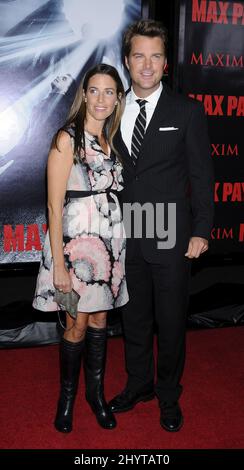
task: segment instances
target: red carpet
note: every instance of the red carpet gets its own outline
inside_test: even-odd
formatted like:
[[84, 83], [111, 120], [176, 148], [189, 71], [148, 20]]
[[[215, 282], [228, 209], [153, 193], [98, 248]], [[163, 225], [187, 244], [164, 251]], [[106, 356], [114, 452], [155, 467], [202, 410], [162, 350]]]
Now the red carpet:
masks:
[[[244, 374], [243, 370], [244, 358], [244, 327], [222, 329], [189, 331], [187, 337], [187, 362], [182, 382], [184, 387], [181, 403], [185, 419], [185, 425], [179, 433], [168, 434], [159, 426], [159, 411], [156, 399], [148, 403], [138, 405], [134, 410], [117, 416], [118, 425], [116, 429], [110, 431], [102, 430], [98, 425], [84, 398], [82, 375], [75, 409], [74, 430], [70, 435], [57, 433], [52, 424], [55, 411], [58, 392], [58, 346], [53, 346], [24, 349], [0, 350], [1, 361], [0, 449], [218, 449], [236, 449], [244, 447]], [[108, 361], [106, 377], [106, 395], [108, 399], [121, 390], [125, 382], [123, 343], [122, 338], [111, 338], [108, 345]]]

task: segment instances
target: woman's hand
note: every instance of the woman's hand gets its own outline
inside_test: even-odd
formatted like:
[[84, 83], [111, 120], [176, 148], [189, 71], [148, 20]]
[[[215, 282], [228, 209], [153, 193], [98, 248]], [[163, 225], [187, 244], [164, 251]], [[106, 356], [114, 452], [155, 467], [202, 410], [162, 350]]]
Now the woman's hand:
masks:
[[66, 293], [71, 291], [73, 287], [70, 275], [65, 268], [66, 267], [54, 267], [54, 272], [53, 281], [55, 288]]

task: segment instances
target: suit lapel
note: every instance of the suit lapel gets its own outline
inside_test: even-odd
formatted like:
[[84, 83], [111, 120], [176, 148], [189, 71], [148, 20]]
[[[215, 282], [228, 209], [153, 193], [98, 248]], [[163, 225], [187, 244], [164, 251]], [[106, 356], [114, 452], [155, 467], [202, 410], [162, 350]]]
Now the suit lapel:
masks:
[[[119, 151], [121, 154], [121, 158], [124, 159], [128, 160], [132, 163], [131, 155], [130, 154], [124, 141], [122, 137], [121, 128], [121, 126], [119, 126], [119, 128], [116, 134], [115, 138], [115, 142], [118, 147]], [[131, 89], [131, 87], [127, 89], [125, 95], [127, 96]]]
[[120, 128], [119, 128], [114, 138], [114, 144], [120, 155], [123, 163], [130, 172], [133, 173], [135, 172], [135, 167], [133, 164], [131, 156], [124, 141], [122, 137], [121, 130]]
[[123, 155], [127, 157], [125, 158], [130, 157], [130, 155], [128, 151], [127, 147], [122, 137], [121, 130], [120, 126], [115, 136], [114, 141], [115, 144], [119, 152], [123, 154]]
[[[159, 126], [164, 126], [162, 125], [167, 124], [168, 116], [170, 109], [170, 99], [168, 91], [169, 91], [168, 87], [164, 83], [163, 89], [152, 117], [146, 131], [141, 148], [141, 152], [143, 149], [151, 139], [155, 139], [157, 137]], [[140, 156], [139, 158], [138, 160], [140, 160]]]
[[[168, 121], [168, 116], [170, 109], [170, 88], [165, 84], [163, 84], [163, 89], [152, 117], [146, 131], [141, 148], [142, 152], [144, 148], [151, 140], [156, 138], [158, 133], [158, 129], [160, 126], [167, 125]], [[114, 143], [126, 167], [131, 173], [135, 173], [136, 169], [140, 166], [140, 155], [136, 166], [134, 166], [131, 156], [123, 140], [121, 132], [121, 128], [119, 128], [116, 134], [114, 139]]]

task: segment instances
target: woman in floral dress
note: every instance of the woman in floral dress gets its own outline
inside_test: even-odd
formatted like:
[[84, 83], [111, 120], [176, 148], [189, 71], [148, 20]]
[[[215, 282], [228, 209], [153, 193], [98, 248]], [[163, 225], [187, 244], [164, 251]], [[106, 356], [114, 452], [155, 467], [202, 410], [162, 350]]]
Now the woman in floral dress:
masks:
[[55, 136], [48, 160], [48, 194], [49, 228], [45, 241], [33, 304], [34, 308], [45, 311], [52, 311], [60, 308], [54, 300], [55, 288], [67, 294], [73, 289], [80, 295], [77, 316], [75, 320], [66, 312], [66, 330], [60, 344], [60, 356], [61, 388], [54, 425], [58, 431], [67, 433], [72, 430], [73, 408], [78, 386], [81, 362], [83, 354], [86, 385], [86, 398], [96, 416], [98, 422], [103, 428], [110, 429], [116, 427], [116, 421], [105, 400], [103, 388], [106, 348], [106, 316], [108, 310], [124, 305], [128, 300], [128, 296], [125, 278], [125, 235], [117, 194], [122, 188], [121, 164], [113, 145], [113, 137], [119, 126], [124, 100], [124, 89], [120, 78], [115, 68], [105, 64], [99, 64], [88, 72], [78, 90], [66, 124]]

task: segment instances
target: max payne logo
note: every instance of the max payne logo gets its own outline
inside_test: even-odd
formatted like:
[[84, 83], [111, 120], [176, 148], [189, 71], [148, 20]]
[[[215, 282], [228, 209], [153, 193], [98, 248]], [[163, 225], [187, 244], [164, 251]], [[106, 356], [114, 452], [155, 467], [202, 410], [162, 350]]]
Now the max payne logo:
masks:
[[243, 3], [237, 2], [212, 1], [202, 0], [192, 0], [192, 22], [207, 23], [223, 24], [244, 25], [244, 7]]
[[237, 240], [240, 242], [244, 242], [244, 223], [242, 223], [238, 225], [240, 226], [230, 227], [214, 227], [211, 232], [211, 239], [214, 240]]
[[[36, 250], [37, 251], [41, 251], [42, 249], [39, 226], [36, 224], [31, 224], [26, 227], [21, 224], [15, 226], [15, 228], [11, 225], [4, 225], [3, 234], [3, 242], [4, 252], [19, 252]], [[47, 225], [43, 224], [41, 227], [42, 232], [45, 236], [47, 229]]]
[[199, 94], [195, 94], [189, 93], [188, 96], [201, 102], [204, 103], [205, 113], [210, 116], [221, 116], [240, 117], [244, 117], [244, 96], [229, 96], [221, 95]]
[[244, 202], [244, 182], [216, 182], [215, 184], [214, 199], [215, 202], [224, 202], [224, 203], [228, 202], [235, 203]]

